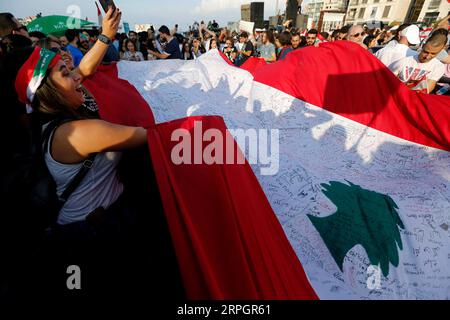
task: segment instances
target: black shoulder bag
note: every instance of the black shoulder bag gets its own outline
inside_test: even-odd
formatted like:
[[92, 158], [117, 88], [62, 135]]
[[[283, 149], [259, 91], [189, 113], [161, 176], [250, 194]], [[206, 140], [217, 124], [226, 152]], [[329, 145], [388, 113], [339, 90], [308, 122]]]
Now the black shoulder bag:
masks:
[[[89, 156], [84, 162], [77, 174], [70, 182], [59, 198], [56, 195], [56, 186], [53, 179], [48, 171], [48, 175], [47, 180], [51, 179], [52, 181], [47, 181], [45, 190], [40, 190], [48, 194], [44, 195], [45, 201], [53, 202], [50, 200], [52, 196], [56, 196], [56, 200], [52, 207], [54, 208], [52, 210], [55, 216], [51, 219], [53, 223], [51, 223], [52, 227], [56, 222], [57, 216], [64, 205], [71, 195], [76, 189], [80, 184], [88, 172], [92, 168], [97, 152]], [[45, 153], [47, 152], [50, 141], [50, 137], [52, 133], [56, 128], [65, 123], [73, 121], [75, 119], [56, 119], [49, 123], [43, 132], [42, 137], [43, 144], [43, 148], [42, 152], [44, 161], [45, 163]], [[49, 187], [53, 183], [54, 187]], [[50, 193], [53, 191], [54, 195]], [[44, 163], [47, 170], [48, 169]]]

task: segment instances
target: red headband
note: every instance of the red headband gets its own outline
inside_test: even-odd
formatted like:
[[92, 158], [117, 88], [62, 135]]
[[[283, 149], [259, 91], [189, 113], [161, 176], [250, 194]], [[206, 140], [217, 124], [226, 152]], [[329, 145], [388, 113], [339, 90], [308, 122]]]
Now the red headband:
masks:
[[24, 103], [29, 104], [33, 101], [36, 92], [45, 77], [47, 70], [52, 68], [61, 58], [61, 56], [47, 49], [36, 47], [31, 55], [25, 63], [21, 67], [16, 77], [15, 84], [16, 91], [18, 95], [19, 100]]

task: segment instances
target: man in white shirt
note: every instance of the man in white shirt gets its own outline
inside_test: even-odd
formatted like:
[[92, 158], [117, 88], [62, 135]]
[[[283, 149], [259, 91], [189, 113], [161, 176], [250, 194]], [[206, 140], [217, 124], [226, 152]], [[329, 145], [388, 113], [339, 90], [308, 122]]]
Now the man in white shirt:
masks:
[[[448, 31], [447, 28], [438, 28], [431, 32], [430, 36], [434, 34], [440, 33], [447, 37], [447, 43], [444, 48], [436, 57], [438, 60], [445, 64], [450, 64], [450, 56], [447, 52], [450, 42], [450, 36]], [[426, 42], [426, 41], [427, 40], [423, 41]]]
[[403, 58], [413, 56], [417, 54], [417, 52], [409, 48], [411, 46], [420, 44], [420, 30], [418, 26], [414, 25], [411, 25], [400, 31], [400, 35], [398, 43], [394, 45], [390, 45], [383, 48], [376, 52], [375, 56], [388, 67], [395, 62]]
[[447, 38], [441, 34], [437, 34], [430, 37], [424, 45], [420, 53], [414, 56], [406, 57], [391, 64], [389, 68], [396, 76], [410, 88], [413, 90], [425, 93], [429, 93], [433, 92], [437, 82], [445, 73], [445, 65], [435, 58], [446, 44]]

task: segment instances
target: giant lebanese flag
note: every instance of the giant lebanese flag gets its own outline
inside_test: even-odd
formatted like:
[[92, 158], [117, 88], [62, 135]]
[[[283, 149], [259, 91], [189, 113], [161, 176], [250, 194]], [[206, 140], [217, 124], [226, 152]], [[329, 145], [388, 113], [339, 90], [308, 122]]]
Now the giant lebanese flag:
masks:
[[[231, 66], [216, 52], [212, 51], [195, 61], [119, 62], [118, 76], [132, 84], [151, 108], [157, 126], [149, 125], [149, 143], [167, 215], [185, 284], [192, 298], [315, 298], [315, 294], [322, 299], [450, 299], [450, 101], [448, 97], [425, 95], [413, 92], [401, 83], [373, 56], [356, 45], [346, 42], [322, 44], [319, 48], [307, 48], [289, 54], [286, 59], [271, 65], [260, 65], [243, 70]], [[203, 120], [205, 127], [236, 129], [279, 129], [279, 171], [273, 175], [261, 175], [262, 163], [242, 166], [173, 165], [170, 160], [170, 133], [179, 126], [191, 130], [196, 120]], [[113, 109], [126, 119], [136, 106], [122, 104]], [[141, 112], [148, 113], [141, 101]], [[91, 84], [95, 96], [96, 84]]]

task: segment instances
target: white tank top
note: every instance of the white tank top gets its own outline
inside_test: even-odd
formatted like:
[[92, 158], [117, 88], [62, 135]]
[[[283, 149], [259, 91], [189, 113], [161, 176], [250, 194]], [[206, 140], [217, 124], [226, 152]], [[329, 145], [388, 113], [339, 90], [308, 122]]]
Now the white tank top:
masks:
[[[58, 216], [57, 223], [63, 225], [84, 220], [91, 212], [100, 207], [107, 209], [119, 198], [123, 191], [123, 185], [118, 179], [116, 169], [122, 153], [118, 152], [105, 152], [97, 154], [92, 167], [76, 189], [71, 195], [60, 211]], [[50, 173], [56, 182], [58, 197], [62, 194], [72, 180], [80, 170], [82, 163], [76, 164], [63, 164], [55, 160], [50, 153], [54, 130], [51, 134], [48, 146], [45, 155], [45, 161], [48, 167]]]

